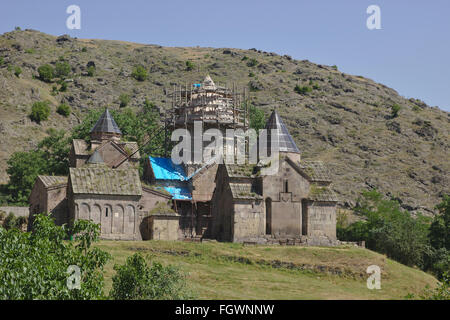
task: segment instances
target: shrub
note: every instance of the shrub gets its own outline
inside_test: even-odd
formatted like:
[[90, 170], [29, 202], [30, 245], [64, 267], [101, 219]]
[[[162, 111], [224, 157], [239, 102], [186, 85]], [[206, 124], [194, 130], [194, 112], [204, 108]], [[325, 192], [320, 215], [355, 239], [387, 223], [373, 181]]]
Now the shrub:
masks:
[[175, 266], [164, 266], [158, 262], [153, 262], [149, 267], [145, 260], [140, 254], [137, 253], [132, 256], [128, 257], [124, 265], [115, 265], [114, 269], [117, 273], [113, 278], [113, 286], [110, 294], [110, 298], [118, 300], [175, 300], [191, 298], [186, 286], [186, 281], [184, 276]]
[[42, 81], [49, 82], [53, 79], [54, 75], [54, 70], [52, 66], [48, 64], [47, 64], [40, 66], [38, 69], [39, 77]]
[[247, 64], [248, 67], [254, 67], [258, 65], [258, 61], [256, 59], [252, 58]]
[[59, 106], [57, 109], [57, 113], [63, 116], [67, 117], [71, 114], [71, 110], [70, 106], [64, 103], [60, 105]]
[[9, 214], [4, 221], [3, 226], [6, 230], [11, 230], [9, 229], [17, 228], [17, 219], [13, 213], [9, 213]]
[[48, 102], [41, 101], [39, 102], [35, 102], [32, 107], [32, 110], [30, 116], [31, 120], [35, 121], [35, 122], [39, 123], [48, 119], [48, 117], [50, 114], [50, 108], [48, 104]]
[[63, 62], [59, 61], [61, 62], [57, 62], [55, 66], [55, 73], [56, 77], [63, 78], [67, 77], [70, 73], [71, 72], [71, 68], [69, 64], [67, 62]]
[[[81, 300], [100, 299], [104, 298], [103, 289], [103, 268], [110, 257], [109, 254], [97, 248], [91, 248], [91, 244], [98, 240], [100, 229], [99, 225], [83, 220], [76, 220], [72, 230], [65, 227], [56, 226], [51, 217], [45, 214], [40, 214], [35, 217], [33, 224], [33, 233], [21, 232], [15, 229], [7, 230], [0, 228], [0, 241], [2, 248], [0, 255], [0, 300], [61, 300], [72, 299]], [[77, 266], [81, 272], [81, 285], [79, 289], [70, 289], [68, 283], [73, 283], [73, 273], [68, 275], [68, 266]], [[65, 241], [71, 234], [75, 234], [75, 241]]]
[[397, 104], [395, 104], [391, 106], [391, 114], [392, 118], [396, 118], [398, 116], [400, 109], [401, 111], [401, 106]]
[[2, 57], [0, 57], [0, 65], [1, 67], [4, 63], [4, 58]]
[[255, 74], [253, 72], [249, 72], [248, 76], [251, 77], [255, 77]]
[[61, 92], [66, 92], [68, 87], [68, 84], [67, 83], [63, 81], [62, 83], [61, 81], [61, 86], [59, 90]]
[[190, 71], [195, 69], [196, 67], [196, 66], [193, 62], [189, 61], [188, 61], [185, 62], [186, 66], [186, 71]]
[[125, 94], [121, 94], [119, 97], [120, 107], [126, 107], [130, 101], [130, 99], [129, 95]]
[[85, 47], [83, 47], [81, 51], [83, 52], [87, 52], [87, 48]]
[[89, 77], [93, 77], [95, 74], [96, 69], [95, 68], [94, 66], [89, 66], [87, 69], [87, 73]]
[[296, 85], [294, 89], [295, 92], [299, 94], [303, 95], [307, 93], [312, 91], [311, 87], [306, 86], [302, 86]]
[[132, 73], [132, 77], [139, 81], [144, 81], [147, 79], [148, 73], [147, 75], [147, 70], [142, 66], [136, 66], [133, 71]]
[[35, 49], [31, 48], [28, 49], [27, 50], [26, 48], [25, 53], [30, 54], [31, 54], [35, 53]]
[[14, 72], [15, 76], [19, 77], [22, 72], [21, 68], [19, 66], [15, 66], [14, 68]]
[[6, 213], [5, 212], [0, 210], [0, 220], [4, 220], [6, 216]]

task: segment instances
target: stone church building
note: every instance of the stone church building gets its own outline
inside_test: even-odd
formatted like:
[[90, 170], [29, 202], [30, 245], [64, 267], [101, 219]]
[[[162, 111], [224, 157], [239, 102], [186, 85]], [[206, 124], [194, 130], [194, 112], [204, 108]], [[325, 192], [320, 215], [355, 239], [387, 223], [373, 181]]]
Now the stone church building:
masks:
[[[292, 242], [313, 245], [336, 245], [336, 196], [330, 187], [331, 181], [326, 167], [320, 161], [306, 161], [302, 159], [298, 148], [277, 111], [273, 111], [266, 125], [266, 129], [275, 129], [278, 135], [280, 158], [278, 173], [264, 176], [261, 165], [247, 165], [206, 163], [200, 164], [188, 163], [177, 165], [169, 158], [151, 156], [145, 159], [144, 174], [140, 178], [138, 168], [140, 158], [137, 143], [121, 141], [122, 133], [107, 109], [91, 130], [91, 140], [89, 144], [82, 140], [73, 139], [69, 157], [69, 177], [39, 176], [30, 195], [30, 217], [40, 212], [51, 212], [58, 224], [70, 223], [77, 219], [88, 219], [100, 224], [102, 239], [131, 240], [160, 239], [165, 240], [194, 240], [215, 239], [220, 241], [266, 243]], [[248, 128], [248, 110], [239, 108], [242, 104], [238, 94], [225, 87], [217, 86], [208, 75], [202, 83], [174, 92], [171, 119], [172, 129], [181, 128], [193, 129], [194, 121], [201, 121], [203, 129]], [[171, 206], [171, 210], [165, 210], [162, 204]]]

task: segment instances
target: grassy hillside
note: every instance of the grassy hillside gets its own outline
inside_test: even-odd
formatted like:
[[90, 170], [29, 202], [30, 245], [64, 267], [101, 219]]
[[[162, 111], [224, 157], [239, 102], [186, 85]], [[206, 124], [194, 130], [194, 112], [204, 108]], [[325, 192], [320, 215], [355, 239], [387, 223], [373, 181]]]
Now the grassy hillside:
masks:
[[[164, 263], [175, 264], [188, 274], [188, 283], [200, 299], [402, 299], [409, 293], [419, 294], [427, 284], [434, 288], [436, 279], [422, 271], [404, 266], [370, 250], [353, 247], [338, 247], [334, 248], [316, 247], [264, 246], [244, 246], [240, 244], [210, 242], [206, 243], [171, 242], [157, 241], [134, 242], [122, 241], [101, 241], [96, 246], [111, 253], [113, 258], [107, 265], [105, 270], [106, 284], [106, 293], [111, 289], [114, 264], [123, 264], [127, 257], [138, 251]], [[374, 264], [380, 266], [382, 271], [381, 282], [381, 290], [369, 290], [366, 286], [367, 275], [366, 268]]]
[[[130, 107], [137, 111], [146, 98], [155, 103], [162, 112], [171, 105], [166, 95], [176, 85], [201, 81], [208, 72], [215, 81], [222, 84], [235, 82], [238, 86], [250, 88], [252, 103], [268, 115], [273, 108], [278, 108], [305, 159], [323, 160], [329, 165], [334, 182], [333, 187], [339, 196], [343, 206], [350, 207], [363, 189], [378, 188], [383, 194], [400, 199], [403, 208], [430, 214], [444, 193], [450, 193], [449, 113], [415, 99], [405, 99], [392, 89], [361, 76], [342, 73], [338, 67], [318, 65], [306, 60], [295, 60], [290, 57], [257, 50], [189, 47], [165, 47], [116, 41], [76, 39], [68, 37], [58, 37], [31, 30], [8, 32], [0, 36], [0, 85], [0, 183], [7, 182], [6, 161], [14, 151], [32, 149], [50, 127], [69, 129], [80, 122], [88, 109], [106, 107], [119, 108], [119, 95], [124, 94], [131, 96]], [[66, 92], [52, 92], [53, 83], [46, 83], [36, 78], [38, 67], [48, 63], [54, 65], [59, 61], [67, 61], [72, 69]], [[49, 100], [52, 110], [49, 120], [37, 125], [28, 118], [32, 103], [40, 100]], [[135, 65], [144, 65], [149, 75], [147, 80], [140, 83], [130, 76]], [[74, 112], [67, 118], [55, 113], [56, 109], [61, 102], [69, 104]], [[87, 65], [90, 61], [95, 63], [96, 71], [93, 77], [88, 76]], [[401, 107], [397, 118], [390, 115], [394, 104]], [[18, 77], [13, 73], [16, 65], [23, 71]], [[190, 61], [195, 65], [190, 71], [185, 62]], [[297, 85], [305, 90], [293, 91]]]

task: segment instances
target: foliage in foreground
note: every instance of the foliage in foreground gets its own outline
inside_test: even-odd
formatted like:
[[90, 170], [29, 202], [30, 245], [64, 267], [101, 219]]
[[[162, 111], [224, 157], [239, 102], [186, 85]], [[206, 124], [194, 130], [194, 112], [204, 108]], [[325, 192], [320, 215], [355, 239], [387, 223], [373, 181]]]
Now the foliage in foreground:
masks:
[[365, 220], [356, 222], [348, 226], [342, 221], [338, 220], [337, 233], [339, 240], [358, 241], [365, 240], [368, 248], [375, 251], [385, 254], [390, 258], [409, 266], [417, 266], [426, 271], [431, 271], [440, 279], [450, 268], [450, 249], [449, 245], [450, 223], [450, 196], [444, 196], [444, 201], [437, 207], [441, 213], [436, 215], [432, 221], [422, 216], [413, 217], [409, 212], [401, 209], [397, 201], [383, 199], [382, 195], [376, 191], [364, 192], [358, 203], [355, 211], [365, 218]]
[[124, 265], [115, 265], [114, 269], [117, 273], [113, 278], [113, 286], [110, 294], [110, 298], [118, 300], [152, 300], [156, 299], [167, 300], [173, 300], [188, 299], [192, 297], [186, 285], [185, 276], [175, 267], [171, 265], [165, 266], [158, 262], [154, 262], [149, 266], [141, 255], [137, 253], [129, 257]]
[[[76, 221], [72, 230], [65, 227], [56, 226], [51, 217], [45, 214], [40, 214], [35, 217], [33, 233], [24, 233], [14, 228], [7, 231], [0, 227], [0, 285], [0, 299], [16, 300], [45, 299], [100, 299], [104, 297], [103, 290], [103, 268], [109, 258], [109, 254], [97, 248], [91, 248], [91, 244], [98, 239], [100, 230], [99, 225], [83, 220]], [[72, 265], [79, 266], [81, 273], [80, 289], [69, 289], [67, 284], [70, 276], [67, 269]], [[75, 241], [64, 241], [71, 233], [75, 234]]]

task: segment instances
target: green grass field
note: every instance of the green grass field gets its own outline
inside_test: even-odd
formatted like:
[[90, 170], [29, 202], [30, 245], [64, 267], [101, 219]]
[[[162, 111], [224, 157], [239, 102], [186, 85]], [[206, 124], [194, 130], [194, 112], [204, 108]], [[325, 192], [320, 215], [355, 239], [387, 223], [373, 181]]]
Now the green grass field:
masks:
[[[100, 241], [96, 246], [112, 254], [112, 258], [105, 267], [105, 285], [107, 294], [112, 286], [112, 276], [116, 273], [113, 269], [114, 264], [123, 264], [128, 256], [136, 252], [165, 264], [173, 264], [180, 267], [187, 275], [188, 284], [198, 299], [404, 299], [407, 293], [420, 294], [426, 285], [435, 287], [437, 279], [417, 269], [407, 267], [370, 250], [353, 247], [334, 247], [260, 246], [244, 246], [240, 244], [211, 242], [201, 243], [154, 241]], [[369, 290], [366, 285], [367, 277], [366, 270], [369, 265], [377, 265], [382, 269], [381, 282], [381, 290]]]

